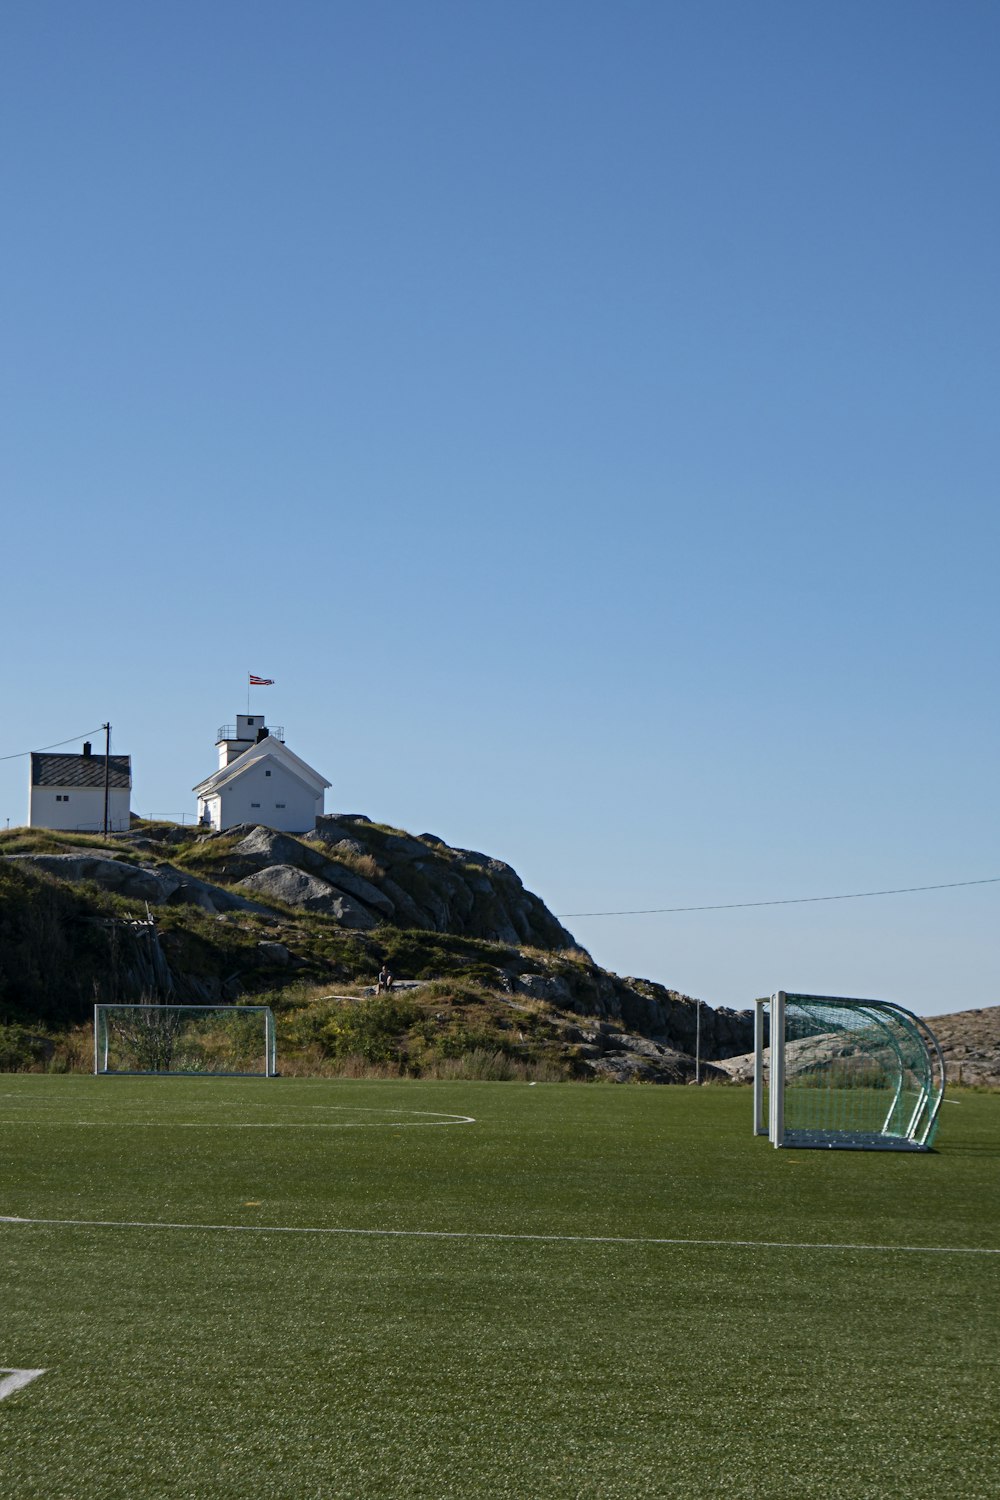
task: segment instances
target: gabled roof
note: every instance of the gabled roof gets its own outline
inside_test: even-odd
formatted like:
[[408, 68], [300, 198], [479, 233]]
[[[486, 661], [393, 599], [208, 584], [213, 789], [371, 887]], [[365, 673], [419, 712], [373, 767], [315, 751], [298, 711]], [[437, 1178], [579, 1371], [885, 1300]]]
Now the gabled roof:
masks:
[[[84, 787], [103, 788], [105, 783], [105, 760], [103, 755], [59, 754], [32, 752], [31, 757], [31, 785], [35, 787]], [[108, 766], [108, 785], [115, 789], [129, 789], [131, 785], [130, 755], [110, 755]]]
[[269, 736], [242, 753], [226, 766], [220, 768], [192, 789], [198, 796], [205, 797], [215, 795], [227, 785], [258, 765], [270, 760], [279, 766], [317, 795], [330, 786], [330, 782], [282, 743]]

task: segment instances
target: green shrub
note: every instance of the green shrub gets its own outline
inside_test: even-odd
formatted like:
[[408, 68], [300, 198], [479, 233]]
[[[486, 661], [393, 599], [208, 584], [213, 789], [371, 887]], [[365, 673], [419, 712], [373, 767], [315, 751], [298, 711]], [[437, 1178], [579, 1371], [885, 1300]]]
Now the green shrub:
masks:
[[407, 1029], [420, 1018], [420, 1010], [403, 996], [384, 995], [369, 999], [322, 1002], [292, 1012], [281, 1020], [278, 1039], [295, 1047], [319, 1046], [325, 1055], [335, 1057], [357, 1056], [371, 1063], [386, 1064], [401, 1059]]
[[19, 1025], [0, 1025], [0, 1072], [37, 1071], [48, 1063], [55, 1050], [53, 1041], [45, 1036], [34, 1033]]

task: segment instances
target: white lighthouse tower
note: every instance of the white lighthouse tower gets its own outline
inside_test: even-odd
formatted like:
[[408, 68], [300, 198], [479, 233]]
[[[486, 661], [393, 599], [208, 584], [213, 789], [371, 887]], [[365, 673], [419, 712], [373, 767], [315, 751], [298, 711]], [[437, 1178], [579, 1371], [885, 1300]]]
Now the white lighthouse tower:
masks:
[[317, 817], [323, 815], [325, 790], [332, 784], [285, 745], [283, 727], [268, 726], [263, 715], [237, 714], [235, 725], [222, 725], [217, 733], [218, 770], [193, 788], [198, 798], [198, 821], [218, 831], [243, 823], [254, 823], [285, 832], [306, 833], [314, 829]]

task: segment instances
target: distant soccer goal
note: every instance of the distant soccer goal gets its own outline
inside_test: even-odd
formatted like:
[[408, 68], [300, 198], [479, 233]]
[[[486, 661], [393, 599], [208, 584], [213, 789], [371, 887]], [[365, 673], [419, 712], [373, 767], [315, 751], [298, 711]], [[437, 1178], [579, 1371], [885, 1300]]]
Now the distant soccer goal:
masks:
[[269, 1006], [136, 1005], [94, 1005], [94, 1074], [195, 1075], [274, 1077], [276, 1073], [275, 1019]]
[[[774, 1146], [921, 1151], [932, 1146], [944, 1091], [944, 1062], [937, 1040], [925, 1022], [902, 1007], [885, 1001], [779, 993], [755, 1003], [754, 1134], [768, 1136]], [[770, 1041], [770, 1069], [766, 1069], [766, 1042]]]

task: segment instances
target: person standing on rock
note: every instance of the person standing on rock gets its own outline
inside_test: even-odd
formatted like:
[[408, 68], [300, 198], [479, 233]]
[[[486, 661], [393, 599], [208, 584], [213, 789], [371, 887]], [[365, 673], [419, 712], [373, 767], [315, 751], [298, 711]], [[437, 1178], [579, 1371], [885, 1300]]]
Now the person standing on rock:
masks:
[[384, 992], [388, 993], [392, 991], [393, 983], [392, 975], [388, 967], [387, 963], [384, 963], [379, 973], [376, 991], [376, 995], [380, 994]]

